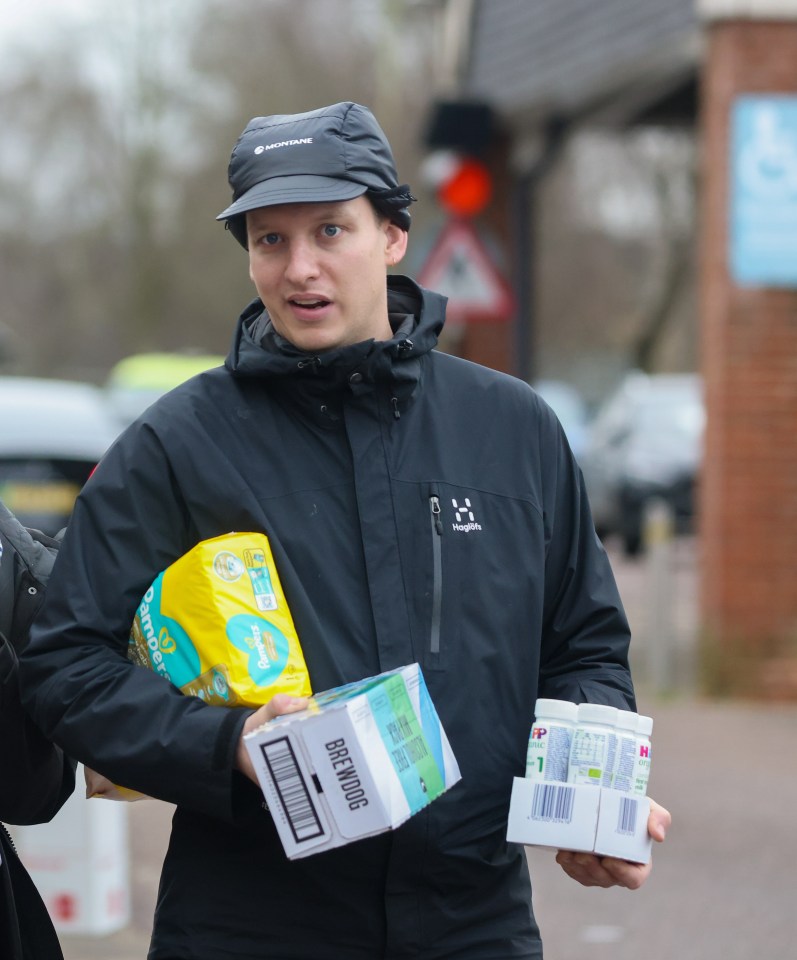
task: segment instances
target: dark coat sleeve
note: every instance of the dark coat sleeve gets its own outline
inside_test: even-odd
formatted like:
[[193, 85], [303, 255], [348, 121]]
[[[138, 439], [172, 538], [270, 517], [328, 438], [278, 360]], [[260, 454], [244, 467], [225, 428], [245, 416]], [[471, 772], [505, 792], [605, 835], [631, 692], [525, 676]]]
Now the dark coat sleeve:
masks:
[[10, 642], [0, 634], [0, 820], [15, 824], [32, 824], [50, 821], [74, 789], [74, 766], [59, 747], [48, 741], [24, 711], [20, 697], [17, 658]]
[[546, 452], [543, 468], [543, 495], [546, 544], [545, 591], [539, 696], [581, 702], [605, 703], [624, 709], [635, 709], [634, 691], [628, 661], [630, 629], [607, 555], [596, 534], [581, 471], [553, 414], [547, 408], [540, 422], [540, 449]]
[[165, 679], [128, 661], [126, 655], [130, 628], [138, 603], [156, 575], [200, 540], [189, 518], [189, 508], [171, 469], [169, 457], [157, 435], [144, 424], [135, 424], [113, 445], [79, 495], [50, 580], [45, 603], [32, 632], [29, 645], [20, 659], [23, 697], [37, 725], [71, 755], [119, 785], [213, 816], [232, 818], [233, 784], [244, 779], [233, 771], [234, 753], [248, 710], [207, 705], [196, 697], [186, 697]]

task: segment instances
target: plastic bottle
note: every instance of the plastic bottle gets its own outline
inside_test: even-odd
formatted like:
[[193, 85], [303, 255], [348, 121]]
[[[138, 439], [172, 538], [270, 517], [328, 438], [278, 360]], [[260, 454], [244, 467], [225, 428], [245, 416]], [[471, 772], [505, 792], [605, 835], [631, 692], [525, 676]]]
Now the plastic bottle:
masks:
[[653, 723], [653, 718], [639, 714], [636, 735], [637, 748], [635, 758], [633, 781], [631, 793], [641, 796], [646, 795], [651, 766], [652, 755], [651, 738]]
[[617, 744], [617, 736], [615, 726], [618, 712], [617, 708], [599, 704], [583, 703], [578, 706], [578, 721], [572, 742], [569, 763], [568, 782], [576, 784], [587, 784], [597, 786], [611, 786], [612, 773]]
[[636, 712], [625, 710], [618, 710], [616, 724], [617, 744], [612, 772], [611, 787], [624, 792], [631, 792], [635, 781], [635, 768], [638, 750], [637, 732], [639, 717]]
[[576, 727], [577, 715], [577, 705], [568, 701], [554, 699], [540, 698], [535, 703], [535, 719], [528, 742], [526, 769], [526, 777], [533, 780], [557, 781], [566, 782], [572, 738]]

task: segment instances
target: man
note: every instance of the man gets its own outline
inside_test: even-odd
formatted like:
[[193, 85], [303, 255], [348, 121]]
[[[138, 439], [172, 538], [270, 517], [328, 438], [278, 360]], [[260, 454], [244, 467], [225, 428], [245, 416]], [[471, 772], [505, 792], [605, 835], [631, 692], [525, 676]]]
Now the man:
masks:
[[[605, 555], [594, 533], [580, 475], [554, 415], [523, 382], [432, 350], [444, 321], [445, 300], [402, 277], [385, 277], [406, 252], [411, 193], [398, 182], [389, 144], [369, 110], [344, 102], [304, 114], [253, 119], [238, 140], [228, 167], [234, 202], [219, 216], [245, 248], [258, 298], [243, 311], [225, 367], [202, 374], [153, 405], [110, 450], [79, 497], [26, 663], [30, 706], [38, 723], [73, 755], [118, 783], [178, 804], [157, 903], [150, 960], [278, 960], [530, 958], [542, 956], [523, 849], [504, 841], [511, 779], [522, 773], [536, 696], [634, 705], [627, 660], [628, 628]], [[283, 695], [255, 712], [207, 705], [124, 660], [128, 631], [136, 606], [154, 576], [199, 541], [235, 530], [268, 534], [316, 692], [418, 661], [460, 765], [463, 781], [397, 830], [298, 861], [287, 861], [256, 785], [241, 736], [266, 718], [302, 706]], [[561, 854], [564, 869], [586, 884], [639, 886], [649, 867]], [[662, 840], [669, 814], [656, 807], [651, 832]]]

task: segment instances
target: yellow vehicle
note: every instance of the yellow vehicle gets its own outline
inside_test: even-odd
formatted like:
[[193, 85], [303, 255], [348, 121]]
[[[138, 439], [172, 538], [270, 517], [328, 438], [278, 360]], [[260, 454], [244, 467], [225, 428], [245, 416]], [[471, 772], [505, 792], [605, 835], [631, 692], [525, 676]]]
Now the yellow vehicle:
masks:
[[132, 355], [121, 360], [111, 370], [104, 386], [114, 413], [121, 425], [127, 425], [159, 397], [191, 377], [207, 369], [221, 365], [224, 361], [224, 356], [211, 354], [164, 352], [152, 352]]

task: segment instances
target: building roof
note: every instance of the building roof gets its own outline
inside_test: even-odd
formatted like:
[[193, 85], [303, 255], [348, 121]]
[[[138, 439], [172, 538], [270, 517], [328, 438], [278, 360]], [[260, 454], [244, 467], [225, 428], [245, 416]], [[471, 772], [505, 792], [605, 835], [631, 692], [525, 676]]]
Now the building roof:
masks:
[[471, 47], [462, 83], [463, 95], [488, 101], [499, 114], [516, 123], [556, 114], [565, 116], [598, 110], [608, 104], [631, 111], [645, 108], [647, 101], [665, 96], [694, 72], [700, 50], [700, 31], [694, 0], [490, 0], [476, 0], [473, 12]]

